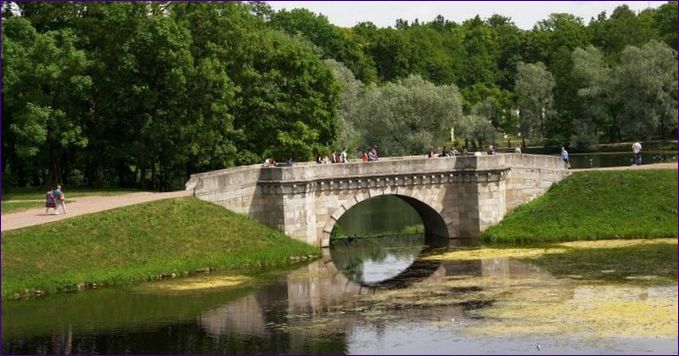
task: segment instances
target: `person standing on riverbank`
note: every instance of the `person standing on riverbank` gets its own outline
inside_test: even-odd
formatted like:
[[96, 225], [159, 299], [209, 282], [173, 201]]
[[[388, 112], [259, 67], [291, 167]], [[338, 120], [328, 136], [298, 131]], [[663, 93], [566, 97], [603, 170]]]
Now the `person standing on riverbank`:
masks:
[[642, 159], [641, 154], [642, 148], [641, 144], [637, 140], [632, 146], [632, 150], [634, 154], [633, 163], [634, 161], [633, 165], [641, 165], [641, 161]]

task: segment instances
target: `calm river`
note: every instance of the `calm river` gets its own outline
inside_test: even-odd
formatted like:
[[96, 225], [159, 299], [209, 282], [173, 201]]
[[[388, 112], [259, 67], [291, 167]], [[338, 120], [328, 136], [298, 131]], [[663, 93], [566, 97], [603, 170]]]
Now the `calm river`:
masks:
[[[556, 276], [542, 265], [532, 262], [568, 253], [579, 245], [521, 248], [479, 248], [464, 240], [452, 241], [445, 247], [427, 248], [423, 234], [401, 232], [387, 237], [337, 239], [321, 258], [308, 264], [298, 264], [293, 269], [256, 277], [212, 274], [118, 288], [112, 288], [19, 301], [2, 301], [2, 353], [39, 354], [47, 353], [126, 354], [210, 353], [435, 354], [599, 354], [677, 354], [677, 282], [646, 275], [634, 276], [627, 282], [599, 280], [577, 276]], [[390, 230], [413, 231], [411, 220], [400, 216]], [[387, 212], [394, 202], [387, 201], [365, 208], [365, 217], [375, 210]], [[358, 227], [346, 223], [343, 228], [350, 236]], [[602, 248], [596, 243], [579, 246], [593, 249]], [[668, 247], [676, 249], [676, 242], [665, 241]]]

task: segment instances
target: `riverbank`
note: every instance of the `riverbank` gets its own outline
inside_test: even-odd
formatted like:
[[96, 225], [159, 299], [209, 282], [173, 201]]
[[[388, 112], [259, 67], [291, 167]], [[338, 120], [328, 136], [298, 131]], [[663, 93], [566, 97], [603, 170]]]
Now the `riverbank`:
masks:
[[122, 284], [180, 276], [202, 271], [223, 270], [255, 271], [289, 264], [294, 261], [307, 259], [320, 254], [318, 249], [292, 239], [245, 216], [236, 214], [221, 207], [192, 198], [181, 198], [157, 201], [73, 218], [66, 220], [2, 233], [2, 298], [15, 297], [87, 288], [93, 286]]
[[677, 170], [646, 170], [577, 172], [555, 185], [544, 195], [531, 202], [519, 207], [507, 215], [501, 223], [486, 230], [482, 235], [485, 241], [509, 243], [639, 238], [677, 237]]

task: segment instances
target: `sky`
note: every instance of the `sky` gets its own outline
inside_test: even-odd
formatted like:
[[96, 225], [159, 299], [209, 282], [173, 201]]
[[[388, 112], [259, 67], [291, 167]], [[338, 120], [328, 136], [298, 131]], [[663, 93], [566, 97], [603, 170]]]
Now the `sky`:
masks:
[[510, 17], [519, 28], [529, 30], [539, 21], [548, 17], [551, 13], [566, 12], [583, 18], [586, 25], [592, 17], [596, 17], [602, 10], [610, 15], [615, 8], [622, 4], [627, 4], [632, 10], [639, 11], [649, 7], [656, 8], [667, 1], [459, 1], [455, 2], [441, 1], [268, 1], [269, 5], [275, 10], [296, 8], [303, 7], [326, 16], [332, 24], [343, 27], [351, 27], [360, 22], [370, 21], [379, 27], [394, 26], [396, 19], [401, 18], [410, 22], [417, 18], [422, 22], [432, 21], [439, 13], [447, 19], [459, 23], [478, 14], [484, 19], [494, 14]]

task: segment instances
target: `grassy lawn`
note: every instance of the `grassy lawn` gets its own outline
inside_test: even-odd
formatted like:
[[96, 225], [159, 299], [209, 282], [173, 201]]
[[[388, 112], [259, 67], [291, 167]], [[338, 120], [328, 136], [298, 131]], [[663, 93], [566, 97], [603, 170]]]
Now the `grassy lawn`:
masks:
[[44, 201], [37, 202], [35, 201], [11, 201], [13, 202], [2, 201], [1, 206], [1, 213], [4, 214], [18, 212], [27, 210], [31, 209], [44, 207], [45, 204]]
[[537, 242], [631, 238], [677, 237], [677, 170], [642, 170], [640, 171], [608, 171], [578, 172], [555, 185], [544, 195], [531, 202], [521, 206], [509, 213], [501, 223], [483, 232], [484, 240], [492, 242]]
[[193, 198], [181, 198], [147, 203], [69, 219], [47, 224], [2, 233], [2, 297], [39, 289], [49, 292], [83, 283], [118, 284], [154, 279], [160, 274], [191, 272], [202, 268], [252, 270], [289, 264], [292, 256], [319, 255], [318, 249], [292, 239], [245, 216], [233, 213], [221, 207]]

